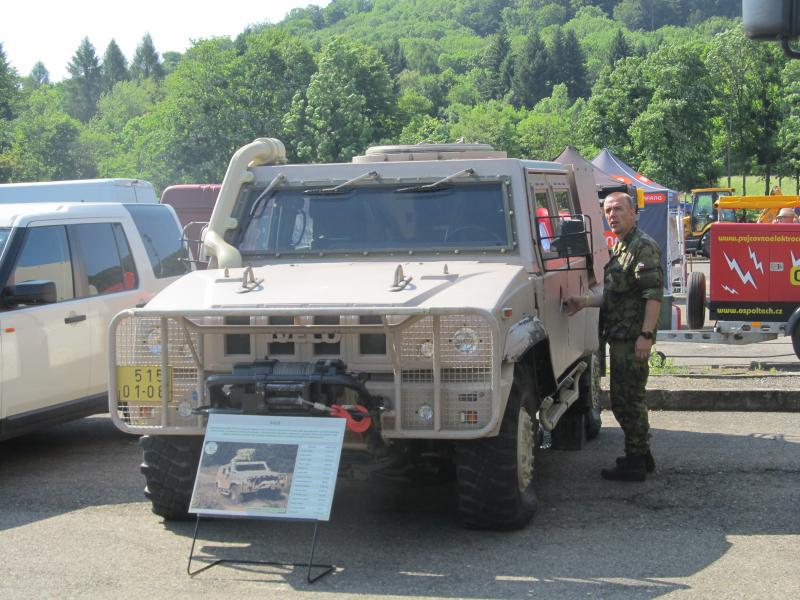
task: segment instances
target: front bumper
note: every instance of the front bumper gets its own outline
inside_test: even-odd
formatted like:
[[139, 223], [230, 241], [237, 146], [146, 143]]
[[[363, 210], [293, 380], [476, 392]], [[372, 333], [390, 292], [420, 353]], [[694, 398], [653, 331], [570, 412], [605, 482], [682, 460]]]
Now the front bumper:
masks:
[[[383, 438], [471, 439], [495, 434], [511, 387], [511, 369], [503, 369], [499, 347], [501, 338], [498, 322], [490, 313], [478, 310], [449, 310], [372, 307], [346, 308], [309, 308], [231, 309], [204, 311], [170, 312], [141, 309], [125, 311], [116, 316], [109, 327], [109, 410], [116, 427], [133, 434], [198, 435], [204, 432], [206, 420], [205, 409], [214, 407], [211, 388], [219, 389], [234, 372], [234, 364], [255, 364], [266, 356], [298, 364], [311, 364], [322, 358], [343, 361], [349, 374], [358, 373], [370, 397], [378, 399], [382, 409], [376, 423]], [[133, 370], [166, 373], [158, 382], [160, 392], [143, 397], [124, 385]], [[297, 396], [297, 381], [294, 389], [284, 386], [287, 396]], [[233, 337], [239, 342], [236, 354], [229, 353]], [[352, 404], [359, 403], [359, 393], [350, 389]]]

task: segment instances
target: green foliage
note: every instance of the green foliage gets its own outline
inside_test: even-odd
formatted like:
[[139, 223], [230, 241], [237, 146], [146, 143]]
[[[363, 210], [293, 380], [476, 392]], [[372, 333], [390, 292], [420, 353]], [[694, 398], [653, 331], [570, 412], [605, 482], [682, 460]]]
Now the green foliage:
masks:
[[511, 82], [511, 101], [515, 107], [531, 107], [539, 100], [547, 95], [548, 87], [551, 77], [551, 65], [550, 56], [538, 33], [534, 31], [526, 39], [524, 46], [519, 54], [515, 58], [513, 75]]
[[97, 101], [102, 93], [102, 73], [95, 49], [86, 36], [82, 41], [68, 65], [68, 71], [72, 77], [66, 81], [67, 99], [67, 112], [73, 117], [83, 122], [87, 122], [95, 113]]
[[146, 33], [137, 47], [130, 66], [130, 76], [135, 79], [139, 79], [151, 77], [157, 80], [164, 79], [164, 70], [158, 53], [155, 48], [150, 34]]
[[113, 38], [108, 45], [104, 54], [101, 67], [102, 77], [102, 87], [104, 92], [109, 92], [114, 86], [118, 82], [127, 80], [129, 78], [127, 62], [121, 50]]
[[510, 89], [513, 65], [511, 60], [509, 39], [505, 28], [501, 28], [492, 38], [481, 59], [477, 77], [477, 90], [483, 100], [502, 99]]
[[377, 50], [340, 38], [335, 38], [321, 51], [317, 72], [312, 76], [305, 94], [298, 93], [293, 100], [291, 110], [285, 121], [287, 132], [291, 134], [294, 152], [300, 160], [325, 162], [349, 160], [352, 156], [363, 151], [371, 141], [377, 141], [394, 132], [397, 109], [391, 80], [385, 63]]
[[42, 86], [32, 92], [25, 108], [13, 122], [9, 132], [9, 147], [0, 157], [0, 163], [6, 171], [6, 179], [13, 182], [18, 181], [56, 180], [90, 178], [96, 176], [96, 171], [80, 139], [81, 123], [67, 114], [62, 105], [66, 104], [60, 87]]
[[34, 65], [30, 73], [26, 79], [25, 84], [28, 89], [34, 89], [42, 85], [46, 85], [50, 83], [50, 78], [49, 73], [42, 61], [37, 61]]
[[9, 120], [14, 117], [19, 97], [19, 79], [16, 72], [10, 65], [7, 60], [2, 43], [0, 43], [0, 120]]

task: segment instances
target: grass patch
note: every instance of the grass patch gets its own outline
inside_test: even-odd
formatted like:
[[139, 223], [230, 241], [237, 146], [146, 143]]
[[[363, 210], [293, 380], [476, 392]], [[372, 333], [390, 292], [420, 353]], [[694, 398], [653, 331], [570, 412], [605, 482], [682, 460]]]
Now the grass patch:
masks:
[[662, 353], [658, 351], [653, 351], [651, 354], [649, 359], [650, 375], [656, 376], [661, 375], [688, 375], [690, 372], [689, 367], [676, 365], [673, 359], [668, 358]]
[[[747, 195], [764, 195], [765, 186], [765, 177], [753, 175], [746, 178], [747, 188]], [[799, 193], [796, 186], [794, 177], [788, 178], [784, 177], [781, 183], [781, 190], [784, 195], [796, 195]], [[742, 194], [742, 180], [741, 175], [731, 177], [731, 187], [735, 188], [737, 195]], [[727, 177], [721, 177], [718, 182], [718, 187], [728, 187], [728, 182]], [[773, 176], [770, 180], [770, 188], [778, 183], [778, 179]]]

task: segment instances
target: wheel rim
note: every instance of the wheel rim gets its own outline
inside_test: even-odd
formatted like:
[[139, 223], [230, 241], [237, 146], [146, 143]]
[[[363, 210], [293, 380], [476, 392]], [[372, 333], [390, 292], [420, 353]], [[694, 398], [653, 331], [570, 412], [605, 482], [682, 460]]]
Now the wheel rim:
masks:
[[534, 468], [534, 443], [535, 445], [532, 419], [528, 412], [523, 408], [521, 408], [517, 422], [517, 474], [518, 484], [520, 491], [525, 491], [530, 485], [532, 480]]

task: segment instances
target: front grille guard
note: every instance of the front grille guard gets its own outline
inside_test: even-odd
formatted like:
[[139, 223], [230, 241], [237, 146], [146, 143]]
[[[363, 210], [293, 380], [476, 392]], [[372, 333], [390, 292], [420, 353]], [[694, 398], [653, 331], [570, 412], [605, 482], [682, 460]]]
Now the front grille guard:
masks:
[[[182, 385], [180, 375], [191, 380], [196, 407], [207, 404], [206, 374], [203, 363], [205, 334], [302, 334], [310, 335], [330, 333], [353, 334], [377, 333], [386, 335], [386, 349], [393, 376], [393, 425], [383, 428], [383, 435], [388, 438], [422, 438], [471, 439], [485, 436], [497, 428], [504, 402], [500, 381], [502, 353], [499, 346], [501, 340], [498, 322], [490, 312], [478, 309], [429, 309], [373, 307], [295, 307], [263, 309], [249, 307], [245, 308], [223, 308], [210, 311], [158, 311], [143, 309], [131, 309], [121, 312], [112, 319], [108, 330], [109, 366], [109, 411], [113, 422], [122, 431], [133, 434], [186, 435], [204, 434], [206, 417], [200, 414], [181, 417], [181, 425], [172, 425], [168, 422], [176, 407], [170, 401], [171, 386]], [[440, 333], [442, 319], [478, 316], [491, 333], [490, 401], [491, 413], [487, 423], [479, 429], [456, 430], [443, 427], [443, 382], [442, 373], [443, 351]], [[117, 367], [119, 363], [117, 336], [119, 326], [128, 319], [146, 319], [158, 322], [162, 334], [159, 353], [161, 373], [168, 373], [171, 365], [178, 378], [162, 377], [160, 401], [155, 407], [160, 413], [160, 424], [140, 425], [120, 414]], [[434, 417], [432, 428], [422, 429], [403, 425], [403, 387], [417, 371], [404, 368], [403, 358], [402, 335], [428, 317], [432, 318], [431, 368], [425, 371], [432, 386]], [[198, 322], [209, 317], [300, 317], [343, 316], [382, 316], [383, 324], [305, 324], [285, 325], [259, 324], [241, 325], [205, 324]], [[170, 348], [178, 339], [183, 343], [183, 363], [175, 366], [170, 359]]]

